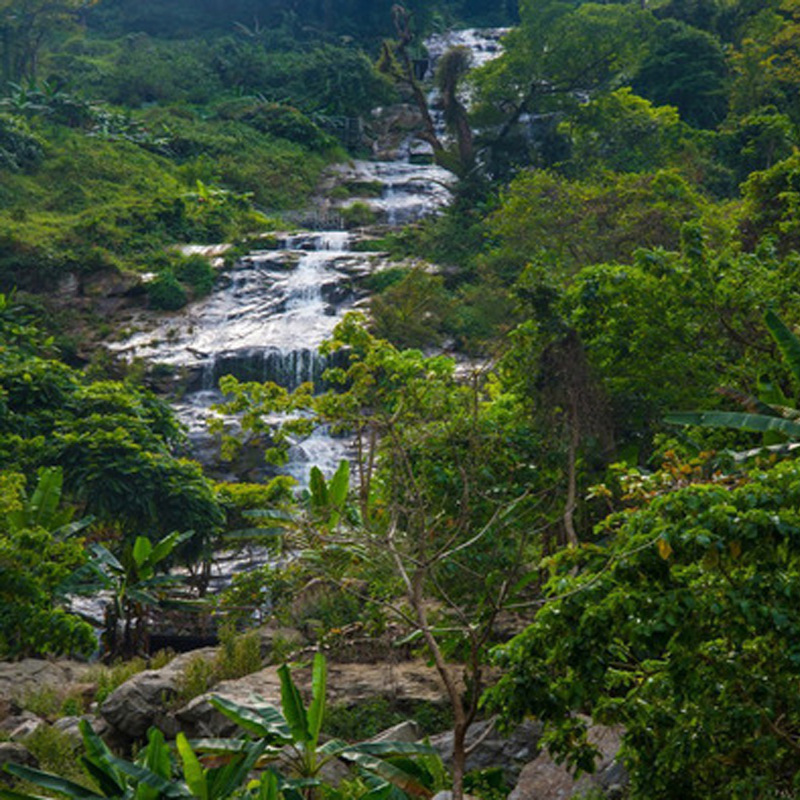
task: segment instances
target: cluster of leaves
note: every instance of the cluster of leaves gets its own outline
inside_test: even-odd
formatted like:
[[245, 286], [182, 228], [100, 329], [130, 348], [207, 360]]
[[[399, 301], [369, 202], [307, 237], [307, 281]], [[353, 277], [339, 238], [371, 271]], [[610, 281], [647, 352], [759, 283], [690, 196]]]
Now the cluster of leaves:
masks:
[[624, 725], [623, 757], [631, 772], [633, 797], [750, 796], [778, 797], [797, 790], [796, 733], [800, 718], [792, 685], [797, 661], [794, 605], [800, 584], [797, 549], [798, 523], [796, 511], [799, 473], [797, 462], [785, 462], [771, 469], [743, 474], [736, 487], [717, 483], [702, 483], [662, 494], [638, 510], [610, 517], [603, 526], [606, 544], [568, 552], [553, 561], [548, 595], [532, 626], [502, 649], [499, 657], [507, 672], [490, 699], [510, 717], [533, 712], [547, 723], [549, 747], [582, 769], [590, 768], [593, 751], [584, 738], [585, 724], [573, 712], [588, 712], [599, 722]]
[[[189, 537], [172, 531], [194, 529], [196, 537], [182, 546], [179, 556], [195, 563], [224, 525], [224, 516], [212, 488], [197, 464], [177, 458], [172, 452], [182, 435], [169, 407], [150, 392], [114, 381], [89, 382], [78, 372], [44, 352], [48, 344], [6, 297], [2, 297], [0, 321], [6, 346], [0, 352], [0, 460], [5, 506], [1, 536], [4, 606], [0, 650], [3, 655], [93, 650], [96, 642], [87, 625], [60, 610], [66, 595], [86, 588], [86, 552], [76, 534], [87, 526], [69, 522], [73, 512], [93, 516], [101, 537], [121, 540], [118, 558], [102, 545], [95, 545], [90, 590], [114, 588], [116, 602], [106, 626], [111, 637], [116, 637], [118, 621], [123, 627], [124, 645], [109, 642], [108, 652], [138, 650], [145, 634], [138, 630], [144, 605], [160, 603], [159, 591], [166, 579], [155, 571]], [[24, 493], [25, 474], [30, 488], [38, 471], [40, 483], [27, 500]], [[69, 505], [61, 512], [62, 492]]]

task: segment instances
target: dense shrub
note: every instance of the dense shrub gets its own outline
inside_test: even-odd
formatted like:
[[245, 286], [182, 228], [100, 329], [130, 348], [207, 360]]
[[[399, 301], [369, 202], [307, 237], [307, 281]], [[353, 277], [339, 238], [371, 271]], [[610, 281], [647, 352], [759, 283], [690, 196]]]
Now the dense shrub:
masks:
[[44, 157], [44, 142], [40, 137], [33, 133], [23, 119], [7, 114], [0, 114], [0, 169], [17, 170], [27, 170], [35, 168]]
[[173, 272], [167, 270], [147, 284], [149, 303], [151, 308], [164, 311], [175, 311], [185, 306], [188, 300], [187, 293]]

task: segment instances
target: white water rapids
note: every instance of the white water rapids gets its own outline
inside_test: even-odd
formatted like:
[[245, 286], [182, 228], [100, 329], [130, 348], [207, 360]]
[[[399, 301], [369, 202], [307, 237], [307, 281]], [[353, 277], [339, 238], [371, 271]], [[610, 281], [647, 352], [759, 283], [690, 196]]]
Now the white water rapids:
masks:
[[[208, 461], [212, 446], [205, 428], [212, 403], [219, 402], [218, 378], [230, 373], [243, 380], [274, 381], [291, 389], [305, 381], [319, 381], [324, 366], [317, 355], [318, 348], [345, 314], [363, 299], [358, 280], [382, 268], [386, 261], [378, 254], [351, 252], [351, 235], [341, 230], [283, 235], [278, 248], [252, 252], [224, 272], [214, 293], [178, 314], [164, 318], [152, 329], [138, 332], [113, 347], [124, 355], [171, 367], [183, 377], [183, 396], [174, 405], [180, 418], [186, 425], [197, 457]], [[441, 210], [450, 201], [454, 175], [431, 163], [414, 163], [411, 152], [420, 153], [410, 136], [392, 161], [357, 161], [339, 168], [348, 181], [382, 186], [381, 196], [363, 199], [389, 226], [400, 226]], [[347, 443], [321, 433], [295, 446], [287, 471], [303, 486], [311, 466], [317, 464], [328, 475], [347, 454]], [[432, 64], [450, 47], [460, 45], [470, 48], [476, 67], [498, 54], [503, 30], [466, 30], [432, 37], [427, 43]]]

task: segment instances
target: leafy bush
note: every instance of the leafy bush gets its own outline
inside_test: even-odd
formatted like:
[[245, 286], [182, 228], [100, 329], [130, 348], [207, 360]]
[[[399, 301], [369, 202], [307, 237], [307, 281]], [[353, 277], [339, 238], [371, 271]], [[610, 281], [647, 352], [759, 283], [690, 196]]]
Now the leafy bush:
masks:
[[792, 732], [800, 726], [800, 699], [795, 688], [800, 637], [796, 608], [800, 592], [800, 462], [790, 461], [723, 481], [720, 477], [673, 491], [660, 489], [658, 479], [639, 508], [609, 517], [601, 528], [607, 544], [566, 551], [554, 559], [547, 591], [552, 599], [541, 608], [534, 623], [502, 649], [499, 659], [506, 669], [491, 698], [511, 718], [533, 712], [548, 725], [544, 741], [554, 751], [584, 769], [593, 759], [593, 749], [585, 739], [586, 723], [574, 713], [587, 713], [607, 725], [621, 725], [625, 731], [621, 756], [630, 771], [633, 798], [786, 797], [796, 792], [800, 758]]
[[352, 228], [365, 227], [374, 224], [377, 219], [377, 213], [366, 203], [362, 201], [356, 201], [342, 208], [341, 213], [345, 228]]
[[298, 109], [277, 103], [251, 103], [237, 109], [233, 116], [264, 134], [285, 139], [302, 145], [312, 150], [322, 150], [333, 145], [334, 141]]
[[42, 160], [44, 156], [44, 142], [40, 137], [33, 133], [24, 121], [17, 117], [6, 114], [0, 114], [0, 169], [14, 170], [29, 170], [35, 168]]
[[175, 277], [180, 281], [189, 285], [196, 296], [203, 296], [209, 294], [213, 288], [216, 276], [215, 270], [207, 258], [197, 253], [176, 259], [175, 270]]
[[165, 271], [147, 284], [147, 289], [150, 307], [157, 310], [168, 311], [175, 311], [185, 306], [188, 301], [187, 293], [178, 280], [174, 272], [170, 271]]

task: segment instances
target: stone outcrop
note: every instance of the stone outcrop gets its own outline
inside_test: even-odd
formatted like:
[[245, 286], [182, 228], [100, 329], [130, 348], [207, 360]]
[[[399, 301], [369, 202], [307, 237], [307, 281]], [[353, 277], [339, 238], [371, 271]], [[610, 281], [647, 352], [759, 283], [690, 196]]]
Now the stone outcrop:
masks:
[[[421, 702], [446, 703], [445, 694], [436, 671], [421, 660], [397, 663], [357, 664], [328, 664], [328, 704], [354, 705], [379, 697], [386, 697], [397, 703], [409, 703]], [[208, 694], [197, 698], [176, 713], [176, 719], [180, 727], [189, 737], [227, 736], [236, 732], [236, 726], [211, 706]], [[239, 680], [223, 682], [213, 689], [213, 694], [245, 705], [255, 694], [280, 707], [280, 683], [276, 667], [272, 666]], [[301, 691], [310, 692], [311, 672], [306, 669], [293, 671], [293, 677]]]
[[595, 773], [574, 779], [566, 768], [555, 763], [546, 752], [541, 753], [536, 759], [525, 766], [514, 789], [507, 800], [564, 800], [568, 798], [578, 797], [592, 790], [598, 790], [610, 798], [623, 796], [623, 789], [627, 782], [627, 778], [621, 766], [616, 760], [621, 741], [622, 730], [598, 725], [589, 729], [589, 740], [602, 752]]
[[178, 730], [172, 716], [167, 707], [169, 702], [177, 693], [184, 670], [190, 661], [199, 658], [213, 659], [216, 652], [212, 647], [180, 655], [162, 669], [145, 671], [135, 675], [111, 694], [99, 708], [100, 716], [116, 732], [130, 739], [143, 738], [150, 726], [156, 726], [167, 735], [174, 735]]
[[[467, 748], [474, 747], [473, 751], [468, 755], [466, 766], [467, 771], [501, 768], [507, 786], [513, 786], [526, 765], [538, 756], [540, 751], [539, 742], [543, 728], [539, 722], [525, 721], [518, 726], [508, 736], [499, 734], [491, 721], [473, 723], [467, 737]], [[450, 731], [431, 738], [431, 743], [440, 754], [446, 766], [450, 766], [452, 759], [453, 733]]]
[[36, 659], [24, 659], [18, 662], [0, 662], [0, 699], [12, 699], [19, 700], [32, 693], [46, 689], [61, 688], [82, 682], [90, 668], [87, 664], [70, 661], [51, 661]]

